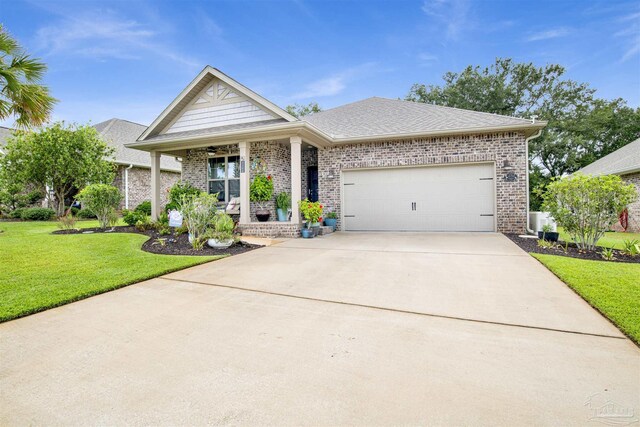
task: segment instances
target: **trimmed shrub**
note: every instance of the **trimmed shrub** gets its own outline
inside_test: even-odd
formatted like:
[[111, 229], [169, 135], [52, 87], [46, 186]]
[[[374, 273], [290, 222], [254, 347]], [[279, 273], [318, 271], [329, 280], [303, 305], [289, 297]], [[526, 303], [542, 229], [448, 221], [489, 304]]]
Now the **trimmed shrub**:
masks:
[[48, 221], [52, 219], [55, 215], [55, 210], [48, 208], [27, 208], [22, 211], [21, 218], [25, 220], [36, 221]]
[[151, 215], [152, 210], [151, 201], [144, 201], [135, 207], [134, 211], [139, 212], [141, 212], [149, 216]]
[[118, 189], [113, 186], [105, 184], [93, 184], [86, 187], [79, 193], [77, 197], [82, 203], [86, 207], [96, 214], [101, 228], [106, 228], [114, 223], [113, 219], [117, 218], [115, 214], [121, 200], [122, 196]]
[[556, 179], [547, 185], [543, 198], [543, 209], [549, 212], [555, 220], [572, 238], [580, 249], [593, 251], [598, 241], [611, 226], [617, 222], [620, 212], [637, 198], [637, 193], [633, 184], [625, 184], [619, 176], [613, 175], [593, 176], [578, 173], [561, 179]]
[[123, 221], [130, 226], [134, 226], [140, 221], [144, 222], [147, 216], [144, 212], [134, 210], [134, 211], [124, 209], [122, 212]]
[[86, 208], [77, 211], [76, 217], [82, 219], [93, 219], [97, 218], [96, 214], [91, 211], [90, 209]]
[[189, 183], [184, 181], [179, 181], [169, 190], [169, 203], [165, 207], [165, 211], [170, 209], [175, 210], [180, 210], [183, 200], [189, 199], [195, 197], [199, 195], [203, 192]]
[[11, 211], [12, 212], [8, 215], [12, 218], [15, 219], [21, 219], [22, 217], [22, 215], [23, 211], [27, 208], [18, 208]]

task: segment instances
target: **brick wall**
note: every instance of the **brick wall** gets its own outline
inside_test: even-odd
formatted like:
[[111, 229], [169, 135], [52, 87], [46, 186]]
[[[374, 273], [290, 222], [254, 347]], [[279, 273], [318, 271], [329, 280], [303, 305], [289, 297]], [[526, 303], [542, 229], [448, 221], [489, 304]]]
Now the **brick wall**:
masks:
[[[340, 178], [342, 169], [430, 165], [475, 162], [496, 162], [496, 175], [497, 219], [498, 231], [508, 233], [524, 233], [526, 228], [526, 177], [527, 157], [525, 151], [525, 137], [522, 132], [470, 135], [393, 141], [365, 143], [333, 147], [318, 151], [319, 181], [319, 198], [326, 206], [335, 210], [340, 218]], [[338, 229], [342, 226], [339, 218]]]
[[[151, 174], [150, 169], [134, 167], [128, 171], [129, 191], [129, 208], [133, 209], [143, 201], [151, 199]], [[161, 205], [164, 206], [168, 201], [168, 191], [174, 184], [180, 180], [181, 173], [173, 172], [161, 171]], [[121, 204], [121, 209], [125, 207], [125, 181], [124, 177], [126, 166], [118, 166], [117, 173], [113, 185], [120, 189], [123, 196]]]
[[[276, 195], [281, 192], [286, 192], [291, 193], [291, 187], [290, 183], [291, 177], [290, 159], [291, 157], [289, 144], [283, 144], [272, 141], [263, 141], [261, 142], [252, 142], [250, 148], [250, 165], [259, 158], [265, 162], [266, 166], [266, 174], [272, 176], [274, 187], [273, 197], [269, 202], [263, 204], [272, 212], [268, 222], [277, 221], [275, 201]], [[251, 221], [256, 221], [255, 212], [259, 208], [257, 203], [251, 201]], [[252, 176], [255, 171], [251, 171]]]
[[208, 155], [205, 147], [201, 149], [195, 149], [187, 150], [187, 155], [183, 158], [182, 165], [182, 179], [197, 188], [203, 191], [208, 191], [207, 167]]

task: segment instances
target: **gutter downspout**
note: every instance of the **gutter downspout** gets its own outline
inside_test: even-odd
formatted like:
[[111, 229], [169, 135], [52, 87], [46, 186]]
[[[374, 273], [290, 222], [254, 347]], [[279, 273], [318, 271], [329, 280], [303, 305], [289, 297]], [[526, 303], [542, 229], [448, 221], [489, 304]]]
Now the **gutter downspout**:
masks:
[[129, 209], [129, 188], [128, 171], [133, 168], [133, 164], [131, 164], [126, 168], [124, 170], [125, 192], [125, 209]]
[[[542, 134], [542, 129], [539, 129], [538, 132], [529, 137], [525, 139], [525, 150], [527, 158], [526, 177], [526, 232], [529, 234], [537, 234], [530, 228], [529, 211], [530, 202], [529, 177], [529, 141], [533, 139], [537, 138]], [[535, 117], [533, 121], [535, 124]]]

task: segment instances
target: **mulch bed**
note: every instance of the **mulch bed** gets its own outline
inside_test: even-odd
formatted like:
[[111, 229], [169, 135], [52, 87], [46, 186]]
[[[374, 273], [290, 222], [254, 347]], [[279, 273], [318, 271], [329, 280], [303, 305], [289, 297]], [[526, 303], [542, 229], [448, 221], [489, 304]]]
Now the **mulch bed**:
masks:
[[[262, 247], [262, 246], [239, 242], [226, 249], [215, 249], [210, 247], [205, 244], [204, 248], [200, 250], [194, 250], [188, 240], [188, 236], [186, 233], [180, 234], [161, 235], [155, 230], [149, 230], [142, 232], [131, 226], [117, 226], [112, 229], [105, 230], [98, 228], [87, 228], [71, 230], [62, 230], [54, 231], [53, 234], [77, 234], [112, 233], [132, 233], [145, 235], [150, 238], [142, 245], [142, 250], [155, 254], [176, 255], [206, 256], [223, 255], [236, 255]], [[165, 239], [165, 245], [160, 244], [157, 239]]]
[[611, 262], [634, 263], [640, 263], [640, 256], [633, 256], [627, 255], [618, 250], [614, 250], [615, 254], [615, 260], [611, 261], [604, 260], [601, 253], [601, 247], [594, 252], [581, 252], [574, 243], [569, 243], [565, 254], [565, 242], [559, 242], [554, 247], [546, 248], [538, 246], [538, 239], [534, 238], [522, 238], [515, 234], [507, 234], [505, 235], [520, 247], [520, 248], [529, 253], [535, 253], [551, 255], [555, 255], [581, 259], [601, 261]]

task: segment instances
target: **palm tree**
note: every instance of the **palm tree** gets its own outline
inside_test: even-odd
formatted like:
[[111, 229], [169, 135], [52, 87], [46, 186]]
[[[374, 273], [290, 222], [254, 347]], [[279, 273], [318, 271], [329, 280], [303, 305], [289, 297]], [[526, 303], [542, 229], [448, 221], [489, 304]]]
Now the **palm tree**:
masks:
[[47, 67], [39, 59], [33, 58], [26, 54], [15, 39], [0, 25], [0, 120], [4, 120], [10, 117], [16, 117], [16, 127], [25, 128], [41, 125], [47, 121], [57, 100], [51, 96], [47, 87], [39, 84]]

